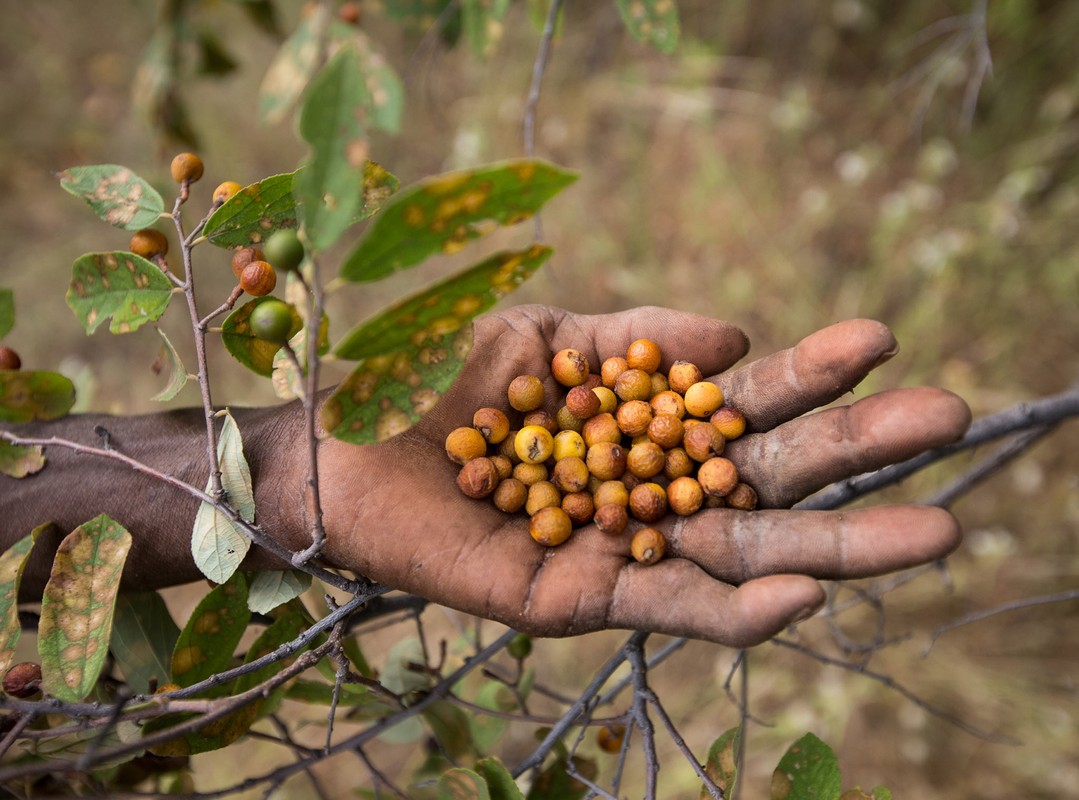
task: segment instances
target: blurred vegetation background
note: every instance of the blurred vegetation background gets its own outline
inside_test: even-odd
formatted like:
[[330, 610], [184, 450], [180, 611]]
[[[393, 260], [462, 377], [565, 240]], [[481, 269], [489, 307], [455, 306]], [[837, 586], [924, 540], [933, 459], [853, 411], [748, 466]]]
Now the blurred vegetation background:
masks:
[[[986, 33], [993, 71], [980, 77], [977, 2], [854, 0], [679, 0], [683, 41], [670, 57], [629, 39], [611, 2], [568, 2], [544, 84], [536, 130], [537, 154], [580, 171], [582, 180], [554, 202], [542, 221], [555, 259], [508, 301], [549, 303], [588, 313], [655, 303], [724, 318], [743, 326], [760, 356], [841, 318], [874, 316], [893, 327], [904, 349], [855, 393], [930, 382], [960, 393], [980, 416], [1069, 386], [1079, 374], [1079, 4], [1065, 0], [988, 0]], [[949, 619], [1006, 601], [1074, 588], [1079, 570], [1079, 459], [1073, 422], [955, 505], [968, 536], [943, 575], [928, 573], [887, 595], [887, 636], [912, 638], [874, 654], [870, 666], [981, 729], [1021, 739], [1020, 747], [986, 743], [936, 718], [881, 685], [767, 644], [749, 653], [752, 714], [774, 726], [751, 728], [747, 796], [760, 796], [780, 752], [807, 729], [836, 747], [848, 783], [889, 784], [900, 798], [1079, 798], [1079, 646], [1075, 601], [1010, 613], [950, 632], [924, 657], [929, 631]], [[7, 2], [0, 31], [0, 284], [14, 289], [18, 321], [8, 340], [30, 368], [63, 370], [80, 386], [80, 408], [128, 413], [160, 410], [148, 400], [165, 380], [150, 369], [159, 345], [152, 335], [86, 337], [63, 300], [71, 262], [83, 252], [127, 248], [127, 233], [104, 226], [58, 186], [53, 173], [76, 164], [123, 163], [171, 194], [167, 163], [183, 145], [138, 108], [148, 75], [140, 66], [161, 9], [148, 0]], [[512, 3], [503, 40], [486, 62], [433, 36], [405, 32], [365, 2], [362, 25], [407, 83], [401, 135], [375, 137], [371, 156], [408, 183], [435, 172], [522, 154], [521, 120], [539, 34], [526, 2]], [[195, 49], [180, 92], [208, 174], [193, 190], [197, 207], [223, 179], [248, 183], [295, 167], [303, 152], [290, 125], [263, 127], [257, 121], [257, 88], [279, 42], [253, 26], [237, 1], [190, 2], [192, 18], [217, 34], [238, 67], [218, 77], [200, 73]], [[723, 687], [734, 653], [693, 642], [654, 675], [657, 687], [696, 753], [738, 719]], [[539, 675], [571, 695], [621, 637], [604, 633], [581, 641], [537, 643]], [[462, 261], [449, 258], [375, 287], [352, 287], [334, 297], [330, 316], [346, 326]], [[276, 403], [269, 386], [215, 354], [218, 402]], [[233, 282], [225, 253], [199, 251], [199, 280], [208, 304], [224, 297]], [[885, 492], [888, 499], [919, 498], [970, 463], [972, 455]], [[671, 749], [661, 780], [669, 797], [695, 796], [695, 779]], [[200, 786], [234, 773], [237, 750], [197, 760]], [[826, 624], [818, 620], [799, 627], [802, 641], [835, 653]], [[849, 636], [872, 636], [869, 614], [838, 619]], [[528, 748], [530, 730], [507, 737], [507, 762]], [[168, 315], [163, 326], [174, 342], [182, 341], [183, 315]], [[463, 621], [430, 611], [432, 636]], [[387, 758], [411, 764], [417, 748], [387, 746]], [[279, 3], [282, 27], [291, 30], [299, 3]], [[361, 774], [332, 775], [345, 797]], [[392, 630], [373, 638], [372, 657], [394, 640]], [[489, 246], [531, 237], [526, 225]]]

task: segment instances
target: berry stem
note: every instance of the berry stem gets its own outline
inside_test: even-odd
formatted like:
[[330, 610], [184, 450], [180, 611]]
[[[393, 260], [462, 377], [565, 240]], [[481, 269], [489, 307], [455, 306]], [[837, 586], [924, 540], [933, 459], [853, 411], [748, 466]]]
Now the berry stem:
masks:
[[241, 286], [237, 285], [230, 294], [226, 302], [200, 320], [198, 324], [201, 329], [208, 330], [208, 325], [210, 321], [224, 312], [232, 309], [237, 301], [243, 295], [243, 290]]

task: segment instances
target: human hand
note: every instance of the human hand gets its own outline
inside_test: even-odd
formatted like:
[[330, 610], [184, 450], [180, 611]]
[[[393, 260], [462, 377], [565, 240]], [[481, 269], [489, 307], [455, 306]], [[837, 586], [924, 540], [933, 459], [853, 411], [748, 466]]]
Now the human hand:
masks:
[[[960, 438], [970, 421], [969, 409], [959, 397], [937, 388], [898, 389], [871, 396], [847, 406], [801, 416], [842, 396], [898, 350], [886, 326], [866, 320], [844, 322], [815, 333], [793, 347], [725, 373], [749, 348], [743, 333], [727, 323], [654, 307], [602, 316], [583, 316], [544, 306], [524, 306], [476, 320], [476, 343], [456, 385], [417, 427], [382, 444], [362, 448], [326, 440], [320, 457], [327, 560], [397, 588], [537, 635], [563, 636], [610, 628], [639, 629], [706, 639], [734, 646], [758, 644], [818, 608], [825, 598], [818, 579], [867, 577], [942, 558], [959, 544], [960, 533], [953, 516], [939, 508], [915, 506], [889, 506], [850, 511], [782, 510], [831, 482], [893, 463]], [[637, 564], [629, 554], [629, 532], [613, 538], [591, 525], [577, 529], [565, 544], [547, 549], [529, 538], [527, 516], [503, 514], [491, 504], [463, 497], [454, 481], [457, 468], [444, 454], [444, 437], [484, 405], [508, 409], [504, 390], [515, 376], [528, 373], [544, 378], [548, 398], [561, 395], [549, 373], [552, 354], [568, 346], [582, 351], [596, 370], [604, 357], [621, 353], [636, 338], [654, 339], [664, 352], [663, 372], [676, 358], [693, 361], [722, 387], [729, 404], [744, 411], [750, 426], [746, 435], [729, 443], [726, 454], [759, 494], [759, 511], [711, 509], [683, 518], [670, 515], [656, 525], [668, 536], [668, 558], [650, 567]]]

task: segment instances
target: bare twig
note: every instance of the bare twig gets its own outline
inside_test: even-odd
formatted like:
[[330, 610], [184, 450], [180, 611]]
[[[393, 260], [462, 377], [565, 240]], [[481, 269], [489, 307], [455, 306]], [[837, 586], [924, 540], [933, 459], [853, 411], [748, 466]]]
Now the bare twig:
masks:
[[1062, 592], [1025, 598], [1005, 603], [965, 615], [957, 619], [937, 627], [931, 634], [930, 641], [925, 650], [925, 656], [929, 653], [938, 638], [948, 631], [1004, 613], [1042, 605], [1065, 602], [1079, 599], [1079, 590], [1073, 590]]
[[648, 800], [653, 800], [656, 796], [660, 764], [656, 752], [654, 728], [647, 710], [647, 704], [655, 697], [647, 682], [647, 670], [643, 653], [643, 646], [648, 637], [648, 633], [636, 632], [622, 648], [631, 667], [633, 683], [633, 693], [632, 710], [634, 723], [641, 732], [646, 771], [646, 780], [644, 797]]
[[[546, 71], [552, 42], [563, 0], [551, 0], [533, 67], [530, 85], [522, 121], [524, 154], [529, 157], [535, 155], [535, 123], [543, 78]], [[535, 237], [537, 241], [544, 242], [544, 234], [540, 216], [538, 212], [534, 218]]]

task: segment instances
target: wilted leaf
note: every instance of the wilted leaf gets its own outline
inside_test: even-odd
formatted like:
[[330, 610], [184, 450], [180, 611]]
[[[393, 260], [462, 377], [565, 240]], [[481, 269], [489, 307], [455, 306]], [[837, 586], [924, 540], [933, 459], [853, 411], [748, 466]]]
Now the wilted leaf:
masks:
[[106, 164], [70, 168], [58, 174], [62, 188], [87, 202], [98, 217], [114, 226], [130, 230], [137, 230], [152, 225], [164, 211], [164, 203], [160, 194], [148, 183], [129, 169], [123, 166]]
[[149, 693], [152, 680], [163, 686], [170, 681], [172, 657], [180, 632], [163, 599], [157, 592], [121, 592], [117, 601], [110, 647], [120, 671], [133, 691], [140, 694]]
[[330, 247], [351, 222], [360, 200], [357, 188], [361, 183], [368, 152], [368, 142], [363, 123], [364, 109], [371, 102], [359, 66], [359, 58], [355, 47], [347, 46], [341, 48], [317, 75], [309, 87], [300, 115], [300, 133], [311, 148], [311, 155], [302, 171], [297, 174], [294, 192], [299, 198], [307, 238], [315, 250], [322, 251]]
[[81, 731], [19, 742], [23, 747], [39, 759], [62, 762], [68, 765], [75, 759], [91, 750], [105, 756], [94, 760], [94, 769], [105, 770], [126, 763], [141, 755], [143, 751], [137, 750], [110, 757], [106, 755], [113, 749], [138, 739], [141, 733], [138, 724], [127, 720], [121, 720], [104, 731], [97, 726]]
[[651, 44], [664, 53], [670, 54], [677, 48], [680, 32], [680, 26], [677, 8], [674, 0], [616, 0], [616, 4], [623, 21], [631, 35], [639, 41]]
[[0, 440], [0, 473], [18, 479], [37, 473], [44, 468], [46, 461], [41, 446], [24, 446], [11, 444], [4, 440]]
[[[256, 337], [253, 333], [248, 322], [251, 313], [259, 304], [276, 300], [267, 296], [255, 298], [236, 309], [227, 317], [222, 326], [222, 340], [229, 353], [239, 362], [258, 374], [270, 377], [273, 371], [274, 357], [282, 346]], [[290, 339], [296, 335], [304, 323], [298, 312], [290, 305], [293, 321], [289, 334]]]
[[275, 608], [304, 593], [310, 587], [312, 579], [309, 574], [294, 570], [286, 571], [266, 571], [258, 573], [251, 582], [249, 589], [248, 606], [251, 611], [257, 613], [267, 613]]
[[396, 271], [415, 265], [434, 253], [456, 253], [467, 243], [502, 225], [514, 224], [530, 217], [551, 197], [576, 179], [575, 174], [539, 160], [523, 159], [432, 177], [398, 193], [386, 203], [359, 244], [343, 262], [340, 273], [343, 279], [360, 282], [378, 280]]
[[473, 771], [462, 768], [453, 768], [443, 773], [438, 779], [438, 800], [490, 800], [491, 797], [486, 783], [482, 777]]
[[[740, 747], [741, 726], [729, 729], [724, 733], [711, 745], [704, 766], [705, 772], [722, 791], [726, 797], [737, 778], [738, 751]], [[712, 796], [703, 785], [700, 794], [702, 800]]]
[[13, 290], [0, 287], [0, 338], [2, 338], [10, 332], [14, 324], [14, 313]]
[[151, 400], [165, 402], [174, 398], [184, 387], [188, 380], [188, 373], [174, 347], [163, 330], [156, 329], [162, 341], [162, 345], [158, 357], [163, 367], [168, 370], [168, 383], [161, 391], [151, 397]]
[[228, 668], [232, 663], [233, 654], [250, 620], [250, 613], [247, 607], [247, 584], [243, 573], [236, 573], [229, 581], [218, 586], [206, 595], [196, 608], [181, 632], [172, 655], [171, 664], [172, 679], [181, 686], [190, 686]]
[[55, 698], [77, 703], [88, 695], [93, 688], [107, 657], [115, 602], [121, 572], [131, 545], [131, 534], [106, 515], [101, 515], [75, 529], [59, 545], [43, 596], [38, 645], [45, 690]]
[[204, 229], [204, 234], [210, 242], [220, 247], [242, 247], [260, 243], [273, 231], [285, 228], [291, 229], [297, 227], [297, 210], [292, 194], [295, 173], [286, 173], [269, 177], [248, 186], [235, 194], [210, 216]]
[[0, 370], [0, 422], [20, 423], [36, 420], [51, 420], [64, 416], [71, 408], [75, 399], [74, 385], [69, 379], [58, 373], [46, 371], [22, 371]]
[[259, 103], [259, 116], [264, 123], [276, 124], [284, 120], [290, 109], [303, 92], [318, 63], [321, 33], [329, 21], [329, 7], [319, 5], [314, 7], [311, 13], [302, 15], [296, 30], [283, 44], [268, 68], [260, 88]]
[[14, 655], [16, 645], [21, 635], [21, 627], [18, 616], [18, 591], [25, 565], [37, 537], [53, 523], [46, 523], [37, 527], [13, 545], [0, 556], [0, 674], [4, 673], [10, 664]]
[[497, 757], [489, 757], [476, 762], [475, 771], [485, 780], [492, 800], [524, 800], [524, 796], [507, 768]]
[[462, 0], [462, 22], [465, 36], [473, 53], [480, 58], [487, 58], [492, 54], [502, 37], [503, 25], [502, 20], [508, 8], [509, 0]]
[[89, 335], [107, 318], [112, 317], [110, 332], [116, 334], [134, 331], [147, 322], [156, 321], [165, 311], [171, 299], [173, 286], [160, 268], [149, 261], [130, 252], [86, 253], [74, 262], [71, 281], [65, 300]]
[[773, 773], [770, 796], [775, 800], [837, 800], [841, 790], [841, 777], [838, 762], [830, 746], [810, 732], [789, 747]]
[[535, 272], [551, 255], [551, 249], [538, 244], [526, 250], [495, 254], [481, 263], [400, 301], [357, 326], [343, 337], [334, 348], [335, 355], [342, 359], [356, 360], [398, 351], [403, 348], [418, 348], [437, 346], [442, 338], [461, 329], [475, 316], [489, 309], [498, 300], [515, 289]]

